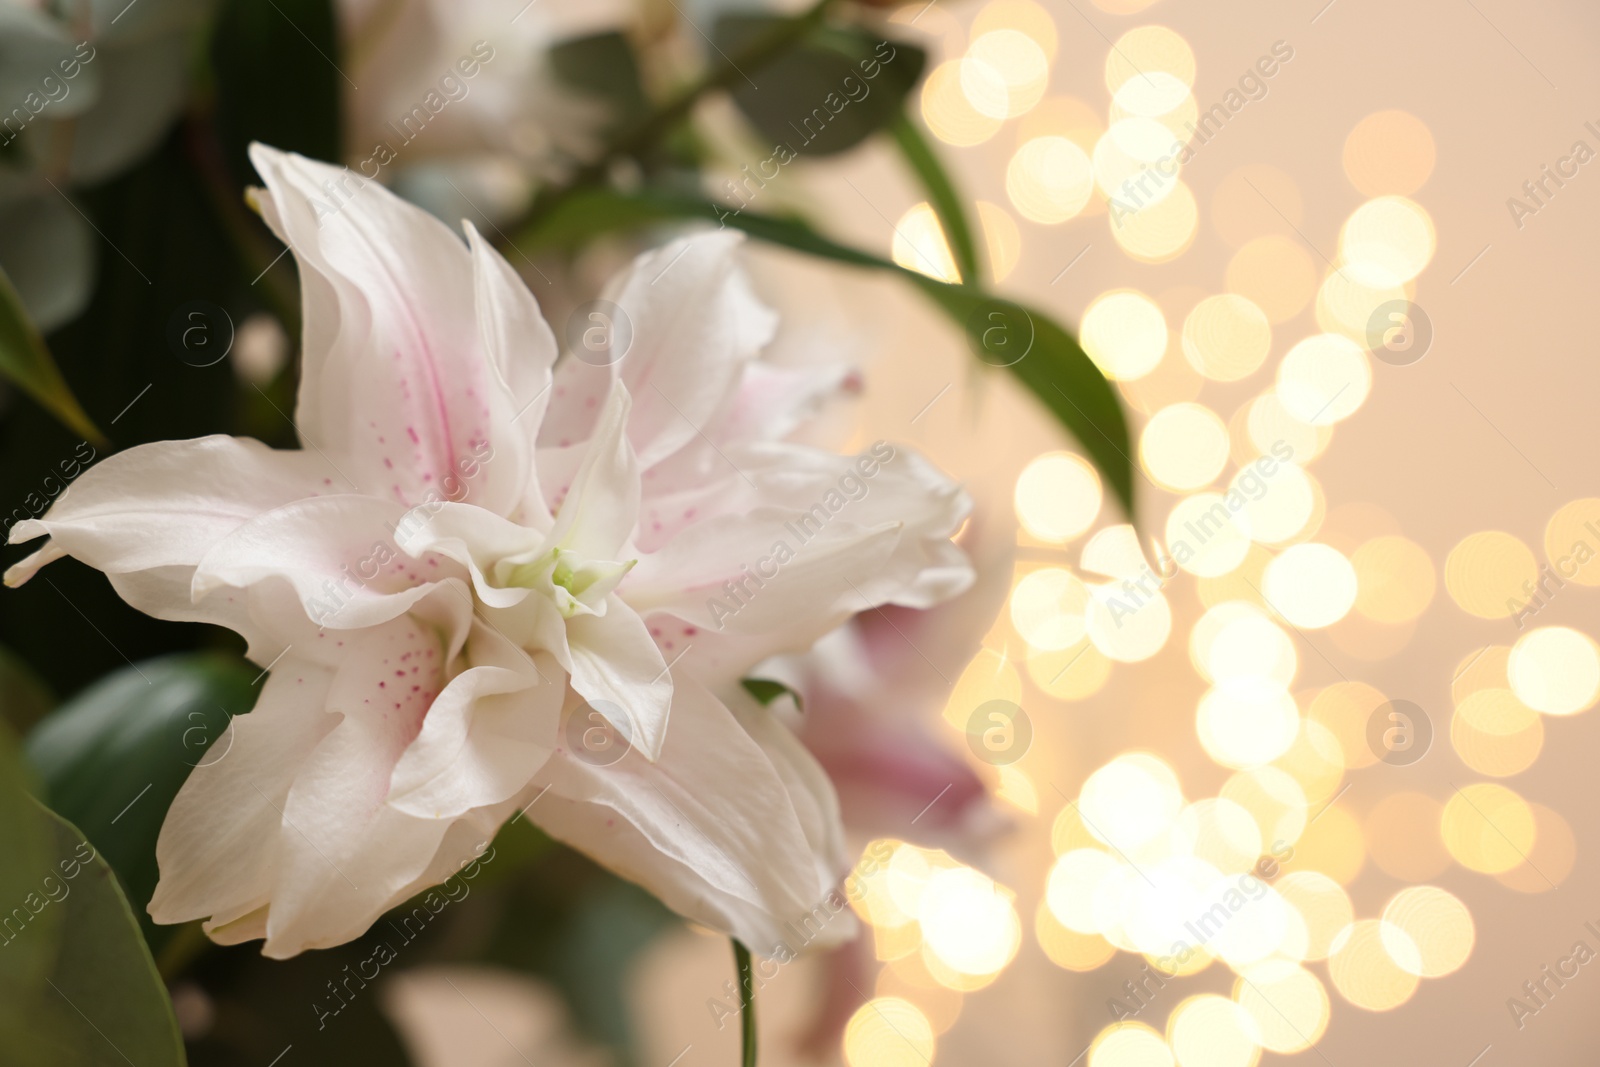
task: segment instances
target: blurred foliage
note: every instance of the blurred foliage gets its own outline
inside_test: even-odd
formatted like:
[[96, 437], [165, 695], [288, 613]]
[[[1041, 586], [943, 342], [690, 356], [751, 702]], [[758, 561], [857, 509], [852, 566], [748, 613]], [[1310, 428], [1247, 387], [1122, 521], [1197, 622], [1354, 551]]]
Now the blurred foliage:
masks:
[[238, 659], [210, 654], [173, 656], [128, 666], [107, 676], [50, 714], [26, 739], [26, 752], [42, 783], [44, 800], [83, 831], [122, 881], [153, 951], [160, 952], [174, 929], [152, 924], [145, 911], [157, 882], [156, 841], [167, 811], [193, 766], [225, 760], [229, 749], [211, 747], [225, 735], [232, 717], [250, 711], [260, 690], [252, 682], [262, 673]]
[[[861, 28], [824, 26], [811, 30], [797, 45], [735, 83], [732, 92], [736, 104], [766, 139], [791, 146], [800, 155], [829, 156], [851, 149], [885, 128], [901, 113], [906, 99], [919, 80], [927, 61], [925, 51], [903, 42], [891, 43]], [[780, 16], [739, 13], [720, 17], [712, 32], [712, 40], [723, 53], [738, 55], [786, 19]]]
[[0, 729], [0, 867], [0, 985], [0, 1047], [7, 1062], [51, 1067], [135, 1062], [144, 1067], [176, 1067], [185, 1061], [173, 1011], [133, 914], [110, 869], [76, 828], [38, 803], [26, 790], [27, 776], [8, 734]]
[[104, 437], [90, 420], [68, 388], [49, 351], [31, 322], [9, 277], [0, 269], [0, 372], [27, 391], [31, 396], [74, 431], [99, 443], [104, 443]]

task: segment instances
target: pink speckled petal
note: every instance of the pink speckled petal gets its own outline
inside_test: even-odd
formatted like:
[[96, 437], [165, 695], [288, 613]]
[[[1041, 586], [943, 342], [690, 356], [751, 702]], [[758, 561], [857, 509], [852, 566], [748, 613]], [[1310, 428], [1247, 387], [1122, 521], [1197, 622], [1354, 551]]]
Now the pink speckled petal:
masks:
[[350, 171], [256, 144], [250, 155], [270, 194], [260, 198], [264, 217], [293, 250], [300, 268], [305, 326], [296, 426], [307, 446], [324, 451], [355, 484], [355, 490], [411, 505], [435, 496], [459, 500], [450, 487], [458, 484], [469, 500], [478, 480], [464, 474], [492, 450], [492, 392], [503, 388], [491, 365], [477, 321], [472, 258], [465, 243], [431, 215]]

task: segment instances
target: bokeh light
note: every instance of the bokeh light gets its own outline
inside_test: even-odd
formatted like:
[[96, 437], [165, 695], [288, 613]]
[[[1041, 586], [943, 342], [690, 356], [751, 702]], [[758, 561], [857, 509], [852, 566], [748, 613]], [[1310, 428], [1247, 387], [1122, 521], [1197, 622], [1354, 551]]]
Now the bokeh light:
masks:
[[1370, 363], [1364, 349], [1350, 338], [1325, 332], [1302, 340], [1285, 355], [1278, 368], [1277, 395], [1286, 410], [1297, 419], [1312, 425], [1328, 425], [1347, 419], [1364, 403], [1370, 390], [1372, 378]]
[[895, 226], [892, 244], [892, 258], [900, 266], [946, 282], [958, 282], [960, 275], [936, 212], [925, 201], [908, 209]]
[[1456, 791], [1446, 804], [1441, 819], [1441, 831], [1446, 847], [1457, 862], [1470, 869], [1484, 873], [1505, 872], [1525, 861], [1535, 842], [1537, 828], [1532, 809], [1522, 797], [1507, 787], [1494, 783], [1474, 783]]
[[1195, 305], [1185, 320], [1182, 337], [1184, 355], [1195, 369], [1208, 379], [1224, 382], [1240, 380], [1255, 372], [1267, 358], [1271, 342], [1271, 326], [1265, 313], [1246, 297], [1230, 293], [1209, 297]]
[[1459, 607], [1471, 614], [1488, 619], [1510, 617], [1527, 603], [1538, 576], [1538, 564], [1531, 550], [1515, 536], [1502, 531], [1483, 531], [1464, 538], [1448, 554], [1444, 568], [1446, 589]]
[[1535, 629], [1523, 635], [1512, 648], [1507, 665], [1507, 675], [1512, 690], [1521, 701], [1536, 711], [1559, 716], [1571, 715], [1591, 708], [1600, 697], [1600, 648], [1585, 634], [1571, 628], [1551, 626]]
[[1168, 1041], [1179, 1067], [1252, 1067], [1260, 1061], [1261, 1051], [1258, 1026], [1248, 1012], [1232, 1000], [1213, 994], [1203, 994], [1185, 999], [1173, 1012], [1167, 1024]]
[[1168, 334], [1165, 318], [1157, 304], [1142, 293], [1124, 290], [1107, 293], [1096, 299], [1085, 311], [1080, 327], [1080, 341], [1085, 351], [1108, 377], [1115, 379], [1134, 379], [1150, 372], [1162, 358], [1167, 348]]
[[1329, 958], [1329, 975], [1335, 987], [1344, 998], [1359, 1008], [1375, 1012], [1392, 1010], [1409, 1000], [1418, 987], [1421, 958], [1416, 945], [1404, 931], [1382, 920], [1359, 920], [1347, 927], [1334, 939]]
[[1229, 443], [1227, 427], [1215, 413], [1200, 404], [1182, 403], [1169, 406], [1154, 414], [1142, 432], [1139, 443], [1139, 460], [1153, 479], [1165, 488], [1178, 492], [1195, 490], [1210, 484], [1220, 474], [1228, 459]]
[[1063, 136], [1045, 135], [1027, 141], [1014, 154], [1007, 168], [1005, 181], [1008, 198], [1021, 215], [1035, 222], [1046, 224], [1061, 223], [1073, 218], [1081, 212], [1094, 190], [1094, 169], [1089, 157], [1080, 146]]
[[1369, 197], [1390, 194], [1410, 195], [1424, 184], [1432, 172], [1436, 157], [1435, 142], [1427, 125], [1406, 111], [1387, 110], [1368, 115], [1355, 126], [1347, 137], [1343, 149], [1343, 168], [1347, 177], [1358, 190]]
[[1438, 978], [1458, 970], [1470, 956], [1475, 940], [1475, 926], [1469, 909], [1454, 895], [1439, 887], [1422, 885], [1409, 887], [1396, 894], [1385, 907], [1380, 932], [1391, 957], [1403, 967], [1415, 961], [1414, 973], [1421, 977]]
[[932, 1026], [915, 1004], [898, 996], [872, 999], [855, 1011], [844, 1029], [843, 1046], [845, 1060], [849, 1067], [923, 1067], [932, 1062], [936, 1041]]
[[1279, 960], [1269, 960], [1248, 968], [1234, 983], [1233, 998], [1254, 1021], [1260, 1043], [1266, 1050], [1291, 1055], [1309, 1048], [1321, 1038], [1330, 1020], [1330, 1005], [1327, 991], [1315, 976], [1295, 963]]
[[1271, 324], [1280, 324], [1294, 318], [1307, 306], [1319, 286], [1316, 265], [1301, 243], [1285, 235], [1270, 234], [1247, 241], [1233, 256], [1226, 271], [1226, 283], [1229, 290], [1249, 300], [1261, 310]]
[[979, 112], [966, 97], [962, 85], [962, 59], [943, 62], [930, 72], [924, 81], [921, 92], [921, 106], [924, 120], [935, 137], [947, 144], [958, 147], [968, 147], [983, 143], [1000, 130], [1003, 120]]
[[1044, 49], [1028, 34], [1013, 28], [999, 28], [975, 36], [960, 66], [961, 90], [975, 111], [987, 117], [1004, 120], [1022, 115], [1038, 103], [1045, 91], [1049, 72], [1049, 63]]
[[1348, 559], [1331, 546], [1319, 543], [1304, 543], [1289, 547], [1266, 566], [1263, 592], [1268, 602], [1295, 626], [1310, 629], [1326, 627], [1343, 618], [1355, 604], [1358, 588], [1356, 572]]
[[1093, 465], [1074, 453], [1052, 452], [1035, 457], [1024, 469], [1017, 481], [1014, 494], [1014, 506], [1019, 520], [1027, 532], [1038, 539], [1054, 543], [1064, 543], [1080, 535], [1093, 524], [1101, 508], [1103, 493], [1099, 475]]

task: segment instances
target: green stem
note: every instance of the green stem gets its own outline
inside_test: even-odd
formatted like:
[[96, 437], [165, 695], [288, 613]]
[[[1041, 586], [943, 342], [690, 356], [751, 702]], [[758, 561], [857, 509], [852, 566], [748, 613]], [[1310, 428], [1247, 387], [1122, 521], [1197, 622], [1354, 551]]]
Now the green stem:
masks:
[[963, 281], [969, 284], [977, 284], [980, 278], [977, 248], [962, 202], [951, 179], [924, 135], [905, 111], [901, 111], [891, 123], [890, 128], [897, 147], [921, 182], [948, 237], [952, 253]]
[[740, 942], [734, 939], [733, 946], [738, 978], [740, 997], [742, 1044], [741, 1067], [757, 1067], [757, 1042], [754, 1003], [754, 983], [750, 951]]
[[579, 169], [566, 184], [542, 192], [536, 197], [527, 215], [516, 225], [520, 228], [538, 222], [574, 192], [604, 182], [615, 161], [636, 156], [659, 141], [688, 116], [701, 99], [710, 93], [726, 89], [748, 76], [746, 72], [760, 70], [819, 26], [835, 0], [815, 0], [812, 6], [799, 15], [777, 24], [737, 54], [711, 67], [700, 78], [681, 89], [672, 99], [641, 118], [613, 138], [599, 157]]

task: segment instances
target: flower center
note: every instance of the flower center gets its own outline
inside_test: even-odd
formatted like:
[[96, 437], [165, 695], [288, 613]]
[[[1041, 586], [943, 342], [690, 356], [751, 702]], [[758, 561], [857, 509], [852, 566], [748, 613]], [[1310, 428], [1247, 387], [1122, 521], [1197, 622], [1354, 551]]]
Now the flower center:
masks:
[[512, 565], [504, 577], [504, 585], [537, 589], [551, 599], [564, 619], [580, 614], [604, 615], [605, 599], [637, 561], [610, 561], [588, 560], [566, 548], [554, 548], [529, 561]]

